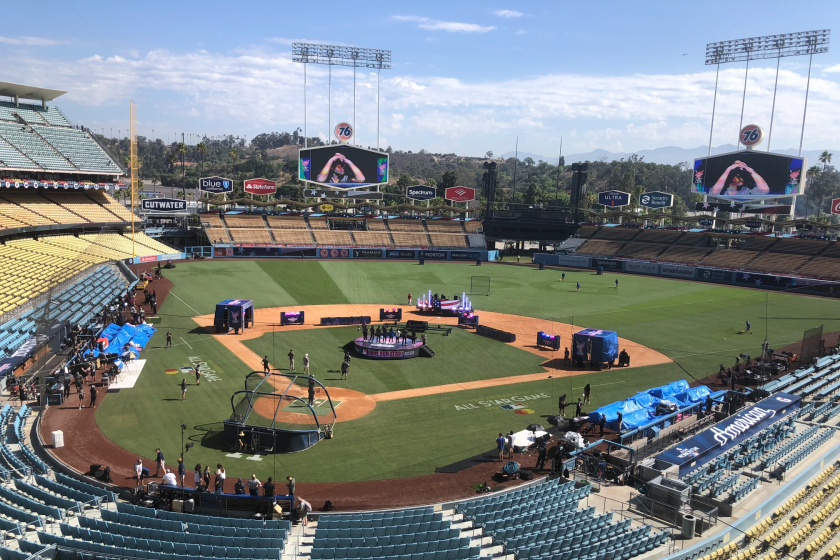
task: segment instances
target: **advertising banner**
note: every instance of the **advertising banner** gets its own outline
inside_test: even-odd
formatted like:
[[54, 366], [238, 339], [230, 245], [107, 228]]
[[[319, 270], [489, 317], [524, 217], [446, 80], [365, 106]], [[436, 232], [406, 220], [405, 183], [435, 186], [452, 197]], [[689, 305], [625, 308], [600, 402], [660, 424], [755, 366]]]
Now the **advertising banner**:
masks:
[[415, 186], [410, 186], [406, 188], [406, 197], [413, 200], [430, 200], [436, 197], [436, 189], [437, 188], [423, 185], [419, 185]]
[[436, 260], [447, 260], [447, 251], [437, 251], [419, 250], [419, 257], [427, 259]]
[[386, 258], [391, 259], [414, 259], [416, 254], [415, 250], [397, 249], [390, 250], [386, 250]]
[[323, 258], [350, 258], [350, 249], [346, 248], [319, 248], [317, 253], [318, 257]]
[[737, 272], [735, 276], [735, 282], [739, 284], [749, 285], [757, 287], [774, 288], [786, 289], [796, 284], [796, 279], [787, 277], [764, 274], [741, 272]]
[[834, 214], [840, 214], [840, 198], [836, 198], [831, 200], [831, 213]]
[[341, 191], [318, 189], [303, 189], [304, 198], [340, 199], [357, 200], [383, 200], [383, 193], [370, 191]]
[[693, 192], [723, 197], [739, 197], [744, 198], [789, 196], [800, 194], [805, 181], [807, 159], [779, 154], [755, 151], [742, 151], [696, 159], [694, 167]]
[[480, 252], [473, 251], [450, 251], [450, 260], [475, 260], [481, 257]]
[[627, 206], [630, 202], [630, 193], [619, 191], [606, 191], [598, 193], [598, 204], [606, 206], [616, 207]]
[[299, 180], [337, 188], [346, 189], [378, 184], [387, 183], [389, 170], [389, 159], [387, 153], [364, 149], [349, 145], [338, 145], [313, 148], [301, 149], [299, 153]]
[[688, 279], [693, 279], [695, 274], [695, 267], [681, 265], [661, 264], [660, 267], [660, 274], [664, 276]]
[[733, 272], [731, 271], [701, 268], [697, 268], [696, 278], [703, 281], [727, 283], [733, 281]]
[[679, 474], [682, 475], [714, 459], [722, 453], [750, 437], [766, 427], [784, 418], [799, 409], [802, 397], [785, 393], [778, 393], [740, 412], [735, 414], [693, 437], [683, 441], [675, 447], [659, 454], [656, 458], [679, 467]]
[[617, 271], [622, 270], [623, 261], [610, 259], [598, 258], [592, 258], [590, 266], [592, 268], [596, 268], [601, 267], [607, 270]]
[[700, 218], [698, 221], [698, 225], [705, 227], [709, 227], [713, 225], [715, 219], [711, 218]]
[[145, 212], [168, 213], [182, 213], [187, 212], [187, 201], [182, 199], [162, 198], [141, 199], [141, 211]]
[[641, 194], [639, 201], [641, 206], [652, 208], [664, 208], [673, 206], [673, 195], [671, 194], [657, 191], [653, 191]]
[[446, 188], [444, 199], [454, 202], [463, 202], [475, 200], [475, 189], [461, 186], [454, 187]]
[[383, 249], [353, 249], [352, 254], [353, 258], [380, 259], [382, 258], [383, 254]]
[[710, 202], [695, 202], [695, 211], [700, 212], [720, 212], [741, 213], [744, 209], [745, 205], [741, 203], [738, 203], [733, 200], [729, 202], [718, 203]]
[[624, 265], [624, 271], [630, 272], [648, 274], [658, 274], [660, 265], [656, 263], [626, 261]]
[[276, 193], [276, 182], [260, 178], [250, 179], [244, 181], [244, 192], [259, 195], [268, 195]]
[[202, 191], [217, 194], [229, 193], [233, 191], [233, 184], [231, 180], [226, 178], [213, 176], [215, 177], [207, 177], [199, 179], [199, 189]]
[[758, 229], [762, 227], [762, 222], [757, 220], [750, 220], [752, 221], [748, 221], [744, 224], [747, 228], [752, 229]]
[[589, 267], [590, 261], [589, 257], [576, 256], [562, 255], [557, 255], [557, 265], [562, 266], [579, 267], [584, 268]]

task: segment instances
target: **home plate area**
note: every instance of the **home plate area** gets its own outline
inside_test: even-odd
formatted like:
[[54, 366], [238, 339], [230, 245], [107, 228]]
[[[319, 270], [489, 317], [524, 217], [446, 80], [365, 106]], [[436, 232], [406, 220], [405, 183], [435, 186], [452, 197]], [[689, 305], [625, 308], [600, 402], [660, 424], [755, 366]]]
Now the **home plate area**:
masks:
[[[332, 413], [328, 399], [316, 399], [313, 402], [312, 408], [318, 416], [328, 415]], [[284, 406], [281, 410], [285, 412], [304, 413], [308, 414], [309, 407], [306, 402], [295, 400]], [[333, 404], [336, 409], [338, 408], [342, 401], [333, 400]]]

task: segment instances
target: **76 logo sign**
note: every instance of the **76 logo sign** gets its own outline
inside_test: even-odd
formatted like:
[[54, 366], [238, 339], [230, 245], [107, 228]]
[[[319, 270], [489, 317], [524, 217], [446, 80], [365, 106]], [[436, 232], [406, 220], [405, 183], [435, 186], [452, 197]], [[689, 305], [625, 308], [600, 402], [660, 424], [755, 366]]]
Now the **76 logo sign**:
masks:
[[353, 127], [349, 123], [343, 122], [336, 125], [334, 130], [334, 134], [336, 138], [340, 141], [348, 141], [352, 138], [353, 134]]
[[743, 127], [740, 132], [740, 142], [745, 146], [754, 146], [760, 143], [763, 139], [763, 131], [760, 126], [752, 124]]

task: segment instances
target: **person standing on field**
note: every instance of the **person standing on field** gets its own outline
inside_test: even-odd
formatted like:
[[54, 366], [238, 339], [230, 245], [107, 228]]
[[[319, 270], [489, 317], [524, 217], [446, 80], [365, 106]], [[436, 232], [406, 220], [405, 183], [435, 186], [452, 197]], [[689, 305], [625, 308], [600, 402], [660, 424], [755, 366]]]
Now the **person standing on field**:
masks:
[[292, 350], [291, 348], [288, 354], [289, 362], [289, 369], [292, 371], [296, 370], [295, 369], [295, 363], [294, 359], [295, 357], [293, 348]]

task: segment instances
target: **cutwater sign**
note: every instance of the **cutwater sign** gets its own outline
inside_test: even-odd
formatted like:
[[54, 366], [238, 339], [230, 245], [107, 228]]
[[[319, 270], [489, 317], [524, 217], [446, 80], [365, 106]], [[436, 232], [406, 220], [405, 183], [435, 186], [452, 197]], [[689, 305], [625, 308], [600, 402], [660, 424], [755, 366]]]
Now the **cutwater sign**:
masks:
[[598, 193], [598, 204], [606, 206], [617, 207], [629, 205], [630, 199], [630, 193], [619, 191], [606, 191]]
[[186, 200], [166, 198], [154, 198], [152, 199], [145, 199], [141, 200], [141, 210], [147, 212], [187, 212], [187, 204]]
[[762, 222], [757, 220], [746, 221], [745, 226], [750, 229], [758, 229], [762, 227]]
[[233, 184], [230, 179], [219, 177], [207, 177], [199, 179], [199, 187], [201, 191], [217, 194], [228, 193], [233, 191]]
[[413, 200], [430, 200], [436, 198], [436, 188], [422, 185], [410, 186], [406, 188], [406, 197]]
[[664, 208], [673, 206], [673, 196], [672, 194], [656, 191], [641, 194], [640, 199], [640, 205], [645, 207], [654, 208]]
[[706, 227], [709, 227], [713, 225], [714, 221], [712, 218], [700, 218], [698, 221], [698, 225]]

